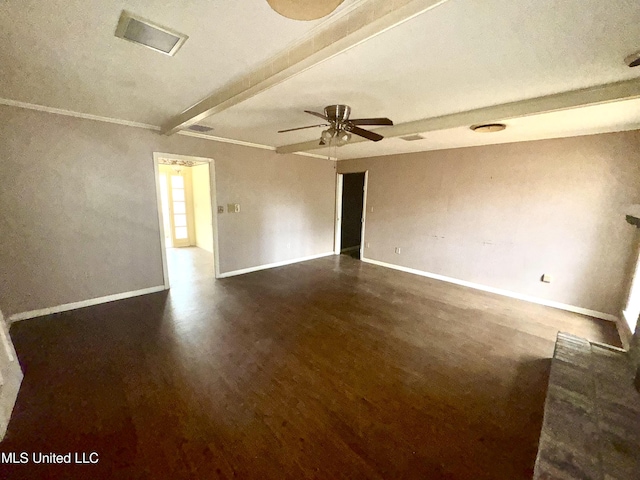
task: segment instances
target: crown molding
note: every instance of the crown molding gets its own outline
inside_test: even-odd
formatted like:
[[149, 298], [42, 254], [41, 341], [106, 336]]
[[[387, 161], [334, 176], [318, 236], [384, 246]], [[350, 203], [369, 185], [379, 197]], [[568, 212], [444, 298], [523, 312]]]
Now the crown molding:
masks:
[[270, 146], [262, 144], [254, 143], [240, 140], [230, 139], [227, 138], [214, 136], [187, 130], [182, 130], [176, 133], [180, 135], [210, 140], [244, 146], [248, 147], [261, 149], [275, 151], [275, 147]]
[[49, 113], [66, 116], [115, 124], [157, 131], [159, 131], [160, 127], [148, 124], [113, 118], [84, 113], [63, 109], [51, 107], [30, 103], [13, 100], [4, 98], [0, 98], [0, 104]]
[[[144, 129], [159, 132], [160, 126], [101, 116], [41, 105], [4, 98], [0, 98], [0, 105], [3, 105], [71, 117], [108, 123]], [[226, 143], [259, 149], [275, 151], [276, 147], [239, 140], [225, 138], [202, 134], [197, 132], [185, 131], [181, 131], [177, 134], [223, 143]], [[335, 160], [335, 158], [322, 155], [305, 152], [299, 152], [295, 155], [305, 156], [314, 158]]]
[[[273, 151], [276, 151], [276, 147], [250, 142], [204, 134], [187, 130], [183, 130], [178, 132], [179, 135], [187, 136], [209, 140], [215, 141], [223, 143], [227, 143], [254, 148]], [[335, 161], [336, 158], [323, 155], [306, 152], [296, 152], [295, 155], [304, 156], [321, 159]]]

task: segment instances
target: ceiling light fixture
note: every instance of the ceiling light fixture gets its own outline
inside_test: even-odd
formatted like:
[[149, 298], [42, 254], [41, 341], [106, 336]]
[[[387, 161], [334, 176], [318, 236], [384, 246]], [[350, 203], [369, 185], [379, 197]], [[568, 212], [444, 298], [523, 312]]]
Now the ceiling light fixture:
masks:
[[295, 20], [306, 21], [315, 20], [326, 16], [333, 12], [344, 0], [266, 0], [272, 9], [284, 17]]
[[625, 63], [630, 67], [636, 67], [640, 66], [640, 51], [626, 57], [625, 59]]
[[493, 133], [501, 131], [506, 129], [506, 124], [494, 123], [492, 124], [484, 124], [471, 126], [470, 129], [475, 132], [484, 133]]
[[206, 125], [195, 124], [190, 126], [186, 129], [193, 131], [201, 133], [204, 133], [209, 132], [213, 130], [213, 127], [206, 126]]
[[321, 132], [320, 145], [325, 145], [333, 143], [334, 146], [342, 146], [348, 143], [352, 136], [349, 132], [342, 130], [336, 130], [333, 126], [328, 129]]
[[321, 136], [321, 141], [323, 145], [330, 142], [336, 136], [337, 132], [333, 127], [329, 128], [329, 129], [322, 131]]
[[338, 146], [342, 146], [349, 142], [351, 138], [351, 133], [342, 131], [343, 132], [340, 132], [337, 138], [337, 144]]
[[123, 10], [120, 17], [115, 33], [115, 36], [134, 43], [144, 46], [153, 50], [173, 57], [188, 38], [188, 36], [159, 25]]
[[400, 138], [405, 141], [417, 141], [425, 138], [425, 137], [419, 134], [412, 134], [414, 135], [409, 135], [401, 137]]

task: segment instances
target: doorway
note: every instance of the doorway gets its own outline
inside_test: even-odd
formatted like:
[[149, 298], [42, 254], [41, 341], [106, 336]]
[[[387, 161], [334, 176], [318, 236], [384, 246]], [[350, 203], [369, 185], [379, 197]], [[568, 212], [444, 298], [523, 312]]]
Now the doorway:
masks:
[[157, 191], [158, 216], [161, 238], [162, 262], [165, 288], [178, 285], [183, 286], [204, 278], [217, 278], [219, 273], [217, 249], [217, 230], [215, 192], [215, 173], [213, 161], [205, 158], [159, 153], [154, 153], [154, 163]]
[[356, 172], [358, 173], [338, 174], [337, 191], [337, 209], [336, 216], [337, 220], [336, 231], [336, 246], [335, 253], [347, 255], [359, 259], [363, 256], [365, 224], [365, 211], [367, 180], [367, 172]]

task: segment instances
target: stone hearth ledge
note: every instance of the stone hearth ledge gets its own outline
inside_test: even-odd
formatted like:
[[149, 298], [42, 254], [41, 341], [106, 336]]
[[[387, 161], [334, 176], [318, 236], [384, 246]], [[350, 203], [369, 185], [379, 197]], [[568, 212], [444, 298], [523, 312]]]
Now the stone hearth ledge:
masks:
[[640, 394], [633, 388], [636, 366], [628, 352], [618, 348], [591, 342], [565, 333], [559, 332], [552, 361], [542, 429], [533, 480], [640, 480]]

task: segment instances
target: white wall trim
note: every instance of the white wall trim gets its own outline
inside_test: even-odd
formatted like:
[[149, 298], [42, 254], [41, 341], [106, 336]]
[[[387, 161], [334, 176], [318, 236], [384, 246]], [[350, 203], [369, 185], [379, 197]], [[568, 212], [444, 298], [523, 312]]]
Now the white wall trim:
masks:
[[342, 218], [342, 206], [343, 184], [344, 178], [342, 173], [338, 173], [336, 177], [336, 193], [335, 204], [336, 208], [335, 211], [334, 234], [334, 253], [338, 256], [341, 252], [341, 240]]
[[[245, 141], [215, 136], [187, 130], [181, 130], [176, 134], [187, 136], [225, 143], [272, 151], [276, 151], [276, 147]], [[295, 155], [304, 156], [326, 160], [337, 161], [337, 158], [326, 155], [310, 153], [311, 152], [296, 152]]]
[[[0, 98], [0, 105], [5, 105], [59, 115], [120, 125], [156, 131], [160, 131], [161, 127], [149, 124], [89, 114], [24, 102], [4, 98]], [[276, 151], [276, 147], [238, 140], [208, 135], [196, 132], [185, 130], [176, 132], [181, 135], [199, 138], [223, 143], [227, 143], [254, 148]], [[325, 155], [306, 152], [297, 152], [295, 155], [305, 156], [327, 160], [336, 161], [336, 158]]]
[[225, 143], [227, 143], [261, 149], [275, 151], [275, 147], [272, 147], [267, 145], [238, 140], [214, 136], [188, 130], [181, 130], [176, 134], [193, 137]]
[[115, 124], [152, 130], [159, 131], [160, 127], [148, 124], [118, 119], [90, 114], [83, 113], [57, 108], [40, 105], [3, 98], [0, 98], [0, 104], [33, 110], [60, 115]]
[[295, 155], [311, 157], [312, 158], [317, 158], [325, 160], [333, 161], [337, 161], [337, 157], [332, 157], [329, 155], [314, 154], [309, 152], [296, 152]]
[[215, 278], [219, 278], [219, 253], [217, 199], [215, 160], [211, 158], [190, 156], [184, 155], [160, 152], [153, 152], [154, 168], [154, 172], [156, 185], [158, 217], [162, 252], [162, 263], [165, 288], [169, 290], [170, 286], [165, 238], [164, 225], [162, 214], [162, 208], [159, 179], [159, 163], [160, 159], [178, 160], [204, 162], [209, 165], [209, 183], [212, 219], [212, 229], [214, 264], [214, 272]]
[[159, 166], [160, 154], [153, 152], [153, 160], [154, 178], [156, 190], [156, 204], [158, 219], [160, 240], [161, 256], [164, 288], [169, 289], [170, 285], [167, 260], [166, 255], [166, 245], [163, 219], [162, 212], [162, 203], [159, 176]]
[[115, 294], [56, 306], [14, 314], [7, 318], [10, 323], [17, 321], [29, 319], [52, 314], [73, 310], [96, 305], [148, 294], [160, 292], [165, 290], [164, 285], [158, 286]]
[[413, 274], [426, 277], [451, 283], [467, 287], [529, 302], [593, 317], [618, 323], [619, 319], [614, 315], [544, 299], [514, 292], [458, 279], [411, 268], [383, 262], [362, 257], [362, 261], [368, 263]]
[[253, 267], [222, 273], [217, 278], [225, 278], [245, 274], [267, 269], [279, 267], [311, 260], [333, 255], [336, 254], [333, 251], [320, 254], [288, 260]]
[[360, 251], [360, 258], [364, 257], [365, 243], [365, 231], [366, 223], [367, 203], [368, 187], [368, 183], [369, 171], [365, 169], [364, 174], [363, 197], [362, 211], [361, 214], [361, 240], [359, 249]]

